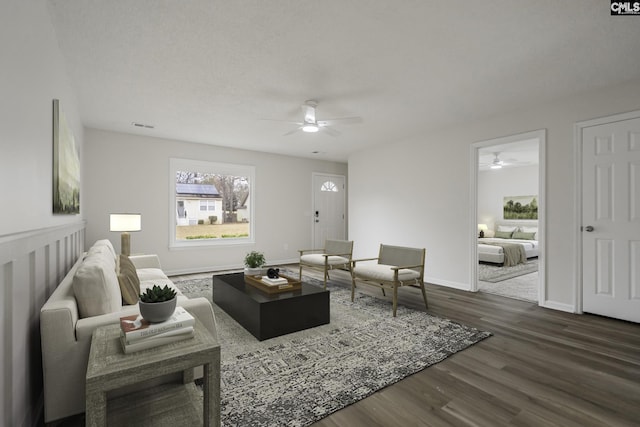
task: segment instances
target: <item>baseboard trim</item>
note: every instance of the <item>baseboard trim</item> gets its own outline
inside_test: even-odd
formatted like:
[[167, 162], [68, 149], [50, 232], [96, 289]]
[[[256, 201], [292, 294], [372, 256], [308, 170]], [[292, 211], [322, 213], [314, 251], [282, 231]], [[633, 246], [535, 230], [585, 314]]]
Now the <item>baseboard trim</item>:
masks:
[[547, 300], [541, 304], [542, 307], [555, 310], [562, 311], [570, 313], [577, 313], [574, 306], [570, 304], [561, 303], [554, 301]]
[[461, 283], [450, 281], [440, 279], [433, 277], [425, 277], [425, 283], [433, 284], [452, 288], [466, 291], [470, 291], [470, 286], [466, 283]]

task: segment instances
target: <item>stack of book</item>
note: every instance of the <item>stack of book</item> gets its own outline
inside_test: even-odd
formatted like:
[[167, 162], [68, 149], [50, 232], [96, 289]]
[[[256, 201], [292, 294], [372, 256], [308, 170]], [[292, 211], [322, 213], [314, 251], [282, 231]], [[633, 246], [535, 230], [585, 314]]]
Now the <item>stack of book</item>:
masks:
[[269, 286], [277, 286], [288, 285], [288, 281], [285, 277], [270, 278], [267, 276], [263, 276], [262, 278], [262, 282]]
[[158, 323], [151, 323], [147, 321], [139, 315], [133, 315], [120, 318], [120, 337], [123, 349], [125, 353], [130, 353], [194, 337], [195, 318], [182, 307], [178, 306], [173, 314], [168, 320]]

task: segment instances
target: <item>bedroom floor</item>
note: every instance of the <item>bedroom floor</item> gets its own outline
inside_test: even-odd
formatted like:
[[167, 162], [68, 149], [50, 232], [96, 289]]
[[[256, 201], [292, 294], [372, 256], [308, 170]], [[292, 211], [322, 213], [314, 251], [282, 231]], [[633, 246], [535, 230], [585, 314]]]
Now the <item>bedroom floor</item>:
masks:
[[478, 289], [479, 291], [521, 300], [537, 303], [538, 299], [538, 271], [531, 273], [494, 283], [482, 281], [478, 280]]

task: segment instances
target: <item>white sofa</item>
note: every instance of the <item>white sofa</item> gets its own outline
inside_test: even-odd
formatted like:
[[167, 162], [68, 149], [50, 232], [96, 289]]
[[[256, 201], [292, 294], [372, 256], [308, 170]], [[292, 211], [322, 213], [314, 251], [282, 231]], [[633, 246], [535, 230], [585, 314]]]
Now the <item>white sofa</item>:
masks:
[[[110, 242], [106, 240], [97, 241], [74, 265], [41, 309], [40, 318], [40, 328], [42, 352], [44, 389], [45, 423], [85, 411], [85, 378], [92, 334], [94, 330], [100, 326], [118, 323], [120, 317], [139, 313], [138, 305], [122, 305], [122, 301], [115, 301], [114, 297], [121, 298], [116, 269], [117, 257]], [[178, 291], [178, 305], [183, 306], [206, 327], [217, 340], [216, 322], [210, 302], [204, 297], [188, 299], [180, 292], [162, 271], [158, 257], [154, 255], [130, 256], [135, 266], [142, 291], [153, 284], [168, 285]], [[109, 308], [107, 313], [83, 317], [81, 313], [86, 313], [87, 303]], [[80, 296], [84, 287], [97, 285], [89, 294], [94, 296], [92, 301], [77, 301], [74, 287]], [[171, 377], [164, 377], [159, 381], [180, 380], [179, 374]], [[87, 275], [87, 269], [94, 275], [98, 272], [93, 284], [86, 281], [93, 276]], [[74, 281], [74, 277], [79, 270], [78, 278]]]

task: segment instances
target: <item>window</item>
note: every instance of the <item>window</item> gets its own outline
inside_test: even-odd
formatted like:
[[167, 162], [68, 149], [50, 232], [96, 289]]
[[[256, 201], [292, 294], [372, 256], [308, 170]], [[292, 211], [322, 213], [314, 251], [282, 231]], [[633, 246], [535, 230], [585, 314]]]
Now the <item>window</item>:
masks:
[[321, 191], [336, 192], [338, 192], [339, 191], [335, 183], [331, 181], [327, 181], [323, 183], [321, 187]]
[[215, 211], [215, 202], [212, 200], [200, 200], [200, 210], [203, 211]]
[[171, 240], [170, 247], [182, 247], [220, 245], [239, 243], [253, 243], [253, 213], [252, 196], [255, 170], [253, 166], [238, 165], [182, 159], [170, 159], [170, 204], [172, 223], [170, 230]]

